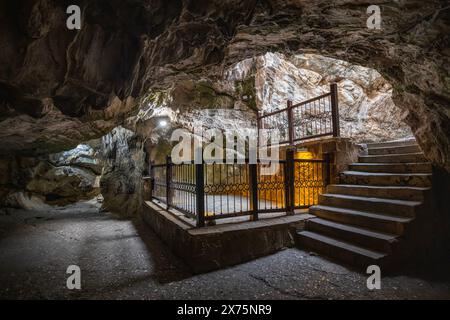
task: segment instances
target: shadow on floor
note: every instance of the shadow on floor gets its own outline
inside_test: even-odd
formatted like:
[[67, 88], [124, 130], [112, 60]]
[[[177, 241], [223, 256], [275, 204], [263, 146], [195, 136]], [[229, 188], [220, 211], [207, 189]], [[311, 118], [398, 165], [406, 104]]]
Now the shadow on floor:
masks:
[[183, 280], [192, 277], [193, 273], [185, 263], [181, 259], [174, 255], [161, 239], [157, 237], [157, 236], [149, 226], [140, 218], [133, 219], [133, 224], [136, 229], [139, 236], [145, 245], [147, 250], [152, 257], [155, 268], [153, 278], [160, 283], [166, 283]]
[[428, 281], [435, 282], [450, 282], [450, 253], [449, 249], [444, 251], [434, 253], [425, 258], [418, 258], [409, 262], [400, 265], [393, 268], [389, 272], [389, 276], [407, 276], [417, 278]]

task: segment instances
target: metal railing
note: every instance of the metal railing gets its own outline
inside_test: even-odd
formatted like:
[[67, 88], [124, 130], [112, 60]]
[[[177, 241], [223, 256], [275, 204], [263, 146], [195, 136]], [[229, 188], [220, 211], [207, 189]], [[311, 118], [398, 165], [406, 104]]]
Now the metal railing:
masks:
[[278, 161], [278, 171], [271, 175], [262, 175], [261, 172], [264, 162], [253, 164], [247, 160], [243, 163], [224, 164], [210, 163], [195, 164], [191, 162], [180, 164], [173, 164], [168, 156], [166, 164], [152, 165], [150, 169], [151, 193], [151, 199], [156, 200], [166, 205], [167, 209], [175, 209], [189, 217], [195, 219], [197, 227], [203, 227], [207, 221], [241, 216], [251, 216], [252, 220], [257, 220], [260, 214], [276, 212], [285, 212], [292, 215], [295, 209], [304, 208], [317, 204], [319, 196], [329, 182], [330, 173], [330, 161], [328, 155], [321, 159], [310, 159], [306, 160], [294, 159], [294, 150], [288, 149], [286, 153], [286, 159]]
[[296, 142], [331, 135], [335, 137], [340, 137], [337, 84], [330, 84], [330, 92], [320, 96], [295, 104], [288, 100], [286, 108], [258, 116], [258, 133], [260, 129], [278, 129], [280, 136], [280, 144], [288, 144], [292, 146]]

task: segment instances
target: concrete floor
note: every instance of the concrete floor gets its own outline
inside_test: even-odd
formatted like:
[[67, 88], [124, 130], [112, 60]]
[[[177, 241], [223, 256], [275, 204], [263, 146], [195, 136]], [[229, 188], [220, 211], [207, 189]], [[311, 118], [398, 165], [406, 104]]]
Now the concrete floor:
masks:
[[[93, 202], [86, 202], [44, 212], [16, 210], [0, 215], [0, 299], [246, 299], [450, 299], [450, 277], [447, 273], [450, 269], [446, 263], [435, 265], [436, 269], [424, 271], [414, 275], [383, 276], [381, 290], [369, 291], [366, 286], [366, 275], [353, 271], [313, 254], [296, 249], [287, 249], [276, 254], [234, 267], [201, 275], [192, 275], [181, 261], [172, 255], [162, 242], [144, 225], [138, 220], [133, 222], [117, 219], [112, 214], [99, 213], [98, 205]], [[82, 288], [79, 292], [66, 289], [66, 268], [73, 263], [81, 268]]]

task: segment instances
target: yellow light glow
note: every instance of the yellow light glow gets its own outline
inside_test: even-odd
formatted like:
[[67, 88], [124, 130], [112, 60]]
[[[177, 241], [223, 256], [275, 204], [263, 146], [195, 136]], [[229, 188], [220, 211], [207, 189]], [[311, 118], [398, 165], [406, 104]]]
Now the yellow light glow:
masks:
[[[294, 179], [297, 181], [301, 181], [305, 184], [308, 185], [308, 182], [317, 181], [322, 181], [322, 164], [305, 162], [296, 162], [294, 166]], [[318, 203], [319, 194], [322, 193], [322, 188], [318, 186], [304, 186], [302, 187], [295, 187], [294, 194], [295, 198], [294, 201], [296, 206], [310, 206]], [[265, 191], [260, 194], [260, 198], [276, 203], [281, 207], [284, 203], [285, 199], [284, 190], [271, 190], [269, 191]], [[295, 153], [295, 159], [308, 160], [315, 158], [311, 152], [302, 150]], [[276, 181], [283, 182], [284, 178], [279, 171], [278, 175], [267, 177], [260, 177], [261, 181], [267, 180], [272, 182]]]
[[298, 159], [313, 159], [313, 154], [311, 152], [307, 151], [297, 151], [295, 155], [295, 158]]
[[[303, 181], [322, 181], [322, 170], [319, 169], [318, 164], [310, 163], [296, 163], [294, 169], [295, 180], [296, 179]], [[296, 188], [294, 193], [295, 197], [294, 201], [296, 206], [301, 206], [317, 204], [318, 202], [318, 197], [321, 192], [321, 188], [313, 187], [305, 187], [303, 188]], [[313, 155], [310, 151], [299, 151], [295, 154], [296, 159], [300, 159], [305, 160], [314, 159]]]

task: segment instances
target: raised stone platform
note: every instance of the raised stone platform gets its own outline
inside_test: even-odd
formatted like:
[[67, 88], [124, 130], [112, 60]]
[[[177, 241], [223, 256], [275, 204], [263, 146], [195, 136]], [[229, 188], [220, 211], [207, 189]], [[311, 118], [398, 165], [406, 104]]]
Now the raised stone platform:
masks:
[[174, 253], [185, 261], [195, 273], [202, 273], [245, 262], [260, 257], [274, 253], [284, 248], [294, 246], [295, 232], [304, 228], [305, 220], [312, 218], [312, 215], [307, 214], [307, 210], [298, 211], [295, 215], [267, 218], [263, 218], [257, 221], [223, 224], [201, 228], [196, 228], [187, 222], [152, 202], [146, 200], [142, 213], [143, 220], [148, 224], [169, 247]]

